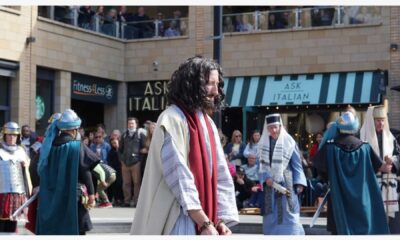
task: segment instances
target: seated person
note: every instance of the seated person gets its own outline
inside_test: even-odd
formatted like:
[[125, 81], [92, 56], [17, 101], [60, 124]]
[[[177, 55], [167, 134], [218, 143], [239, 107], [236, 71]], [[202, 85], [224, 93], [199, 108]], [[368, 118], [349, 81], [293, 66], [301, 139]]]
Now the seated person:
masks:
[[255, 155], [251, 153], [248, 156], [247, 160], [247, 164], [245, 164], [241, 166], [244, 170], [247, 177], [249, 179], [255, 183], [259, 182], [258, 181], [258, 167], [256, 163], [256, 155]]
[[245, 163], [244, 160], [246, 160], [243, 155], [246, 146], [247, 145], [242, 142], [242, 135], [240, 131], [238, 130], [234, 130], [232, 134], [231, 141], [231, 142], [227, 144], [224, 148], [224, 152], [229, 155], [230, 162], [234, 163], [236, 166], [240, 166]]
[[253, 182], [253, 185], [251, 189], [251, 195], [248, 201], [248, 207], [260, 207], [260, 203], [262, 200], [262, 196], [261, 186], [259, 183], [258, 171], [259, 169], [258, 165], [256, 163], [256, 155], [252, 154], [249, 154], [247, 159], [248, 163], [241, 166], [243, 167], [240, 168], [244, 169], [247, 178]]
[[180, 31], [177, 29], [176, 24], [177, 24], [176, 21], [171, 21], [170, 24], [169, 28], [165, 31], [165, 36], [167, 37], [171, 37], [180, 36]]
[[315, 201], [314, 205], [317, 207], [321, 204], [324, 197], [329, 187], [327, 183], [324, 181], [318, 176], [316, 179], [316, 181], [314, 184], [314, 191]]
[[239, 167], [236, 171], [236, 175], [234, 178], [234, 183], [236, 195], [236, 201], [238, 210], [248, 205], [244, 202], [247, 200], [251, 197], [252, 191], [252, 187], [255, 185], [253, 181], [249, 180], [246, 176], [245, 171], [243, 168]]

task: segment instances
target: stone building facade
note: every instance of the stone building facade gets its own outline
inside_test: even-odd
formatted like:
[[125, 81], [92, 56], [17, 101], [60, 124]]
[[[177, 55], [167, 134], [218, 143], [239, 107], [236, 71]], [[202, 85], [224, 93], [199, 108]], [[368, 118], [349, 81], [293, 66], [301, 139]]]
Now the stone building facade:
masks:
[[[109, 130], [116, 128], [125, 129], [127, 116], [141, 115], [143, 112], [132, 110], [133, 93], [141, 86], [148, 87], [148, 83], [168, 81], [174, 69], [185, 59], [196, 54], [213, 57], [213, 24], [214, 8], [210, 6], [188, 6], [187, 35], [171, 38], [153, 38], [128, 40], [109, 36], [80, 28], [39, 16], [37, 6], [21, 6], [18, 10], [2, 6], [0, 10], [0, 18], [3, 22], [0, 26], [0, 71], [3, 62], [6, 69], [16, 74], [0, 77], [0, 86], [8, 86], [7, 92], [8, 96], [4, 103], [0, 102], [0, 122], [11, 120], [37, 127], [38, 110], [37, 95], [43, 83], [40, 79], [52, 78], [50, 102], [52, 111], [58, 112], [72, 106], [82, 104], [80, 98], [84, 95], [74, 90], [75, 75], [87, 77], [86, 83], [76, 82], [89, 85], [99, 82], [111, 87], [111, 92], [116, 95], [112, 101], [99, 100], [101, 113], [86, 111], [87, 114], [99, 117]], [[381, 98], [388, 98], [390, 115], [391, 127], [400, 128], [400, 93], [388, 89], [400, 85], [400, 52], [390, 49], [391, 44], [400, 44], [400, 16], [400, 7], [380, 7], [381, 22], [372, 24], [350, 25], [337, 25], [318, 27], [224, 33], [222, 41], [222, 55], [221, 62], [227, 79], [243, 78], [248, 79], [261, 76], [286, 76], [306, 74], [319, 74], [374, 71], [378, 69], [388, 73], [388, 84], [385, 94]], [[328, 107], [304, 104], [297, 109], [308, 111], [312, 109], [323, 109], [327, 111], [335, 106], [336, 112], [344, 106], [335, 103]], [[266, 109], [282, 111], [284, 107], [264, 105], [254, 109]], [[248, 129], [245, 113], [241, 124]], [[360, 107], [365, 110], [367, 105], [363, 103]], [[6, 64], [17, 66], [14, 70]], [[289, 115], [293, 108], [288, 107]]]

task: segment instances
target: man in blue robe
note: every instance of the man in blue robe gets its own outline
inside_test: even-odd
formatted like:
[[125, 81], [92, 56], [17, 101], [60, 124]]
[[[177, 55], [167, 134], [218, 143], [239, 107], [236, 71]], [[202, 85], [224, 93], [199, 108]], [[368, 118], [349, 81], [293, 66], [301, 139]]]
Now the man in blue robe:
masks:
[[[67, 109], [58, 120], [53, 121], [47, 130], [45, 135], [45, 139], [41, 151], [38, 166], [38, 172], [40, 179], [40, 188], [38, 200], [37, 220], [36, 227], [36, 234], [41, 235], [73, 235], [84, 234], [93, 227], [87, 209], [91, 207], [95, 203], [94, 190], [90, 171], [98, 162], [93, 156], [89, 156], [83, 147], [79, 138], [78, 129], [81, 123], [80, 119], [73, 110]], [[85, 187], [87, 190], [87, 202], [82, 202], [82, 191]]]
[[[263, 194], [264, 194], [261, 212], [263, 216], [263, 233], [266, 235], [304, 235], [304, 230], [300, 222], [300, 204], [298, 196], [307, 184], [303, 169], [299, 150], [295, 141], [287, 132], [282, 125], [280, 114], [271, 114], [266, 116], [263, 133], [259, 145], [259, 157], [260, 161], [259, 176], [260, 182], [263, 183]], [[275, 189], [273, 184], [286, 188], [289, 194], [283, 194]]]
[[328, 199], [328, 224], [327, 229], [334, 234], [346, 235], [361, 234], [388, 234], [389, 232], [387, 220], [383, 206], [383, 202], [375, 175], [376, 172], [381, 171], [385, 172], [390, 171], [391, 165], [382, 162], [369, 144], [358, 139], [353, 135], [358, 131], [359, 125], [358, 118], [351, 112], [347, 110], [336, 122], [338, 131], [333, 139], [329, 139], [319, 151], [313, 159], [314, 166], [322, 177], [329, 180], [330, 187], [331, 191]]

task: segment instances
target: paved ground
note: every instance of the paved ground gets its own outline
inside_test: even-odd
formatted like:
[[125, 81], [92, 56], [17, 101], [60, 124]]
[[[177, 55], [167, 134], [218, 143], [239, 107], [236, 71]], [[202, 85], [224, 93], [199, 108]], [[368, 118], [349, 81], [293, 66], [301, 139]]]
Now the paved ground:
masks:
[[[89, 211], [95, 228], [87, 234], [119, 234], [127, 234], [130, 230], [131, 225], [135, 211], [135, 208], [114, 208], [102, 209], [96, 208]], [[232, 228], [232, 232], [239, 234], [262, 234], [262, 217], [257, 215], [240, 215], [240, 224]], [[308, 228], [311, 221], [311, 217], [301, 217], [301, 222], [303, 225], [307, 235], [325, 235], [329, 233], [325, 231], [326, 226], [326, 218], [319, 218], [313, 228]], [[22, 223], [19, 223], [19, 234], [30, 234], [30, 232], [24, 229]]]

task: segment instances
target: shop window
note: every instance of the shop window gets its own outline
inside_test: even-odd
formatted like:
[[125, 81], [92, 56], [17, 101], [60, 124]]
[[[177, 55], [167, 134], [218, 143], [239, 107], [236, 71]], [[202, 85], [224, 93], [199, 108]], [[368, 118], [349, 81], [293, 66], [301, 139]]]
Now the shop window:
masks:
[[9, 109], [10, 111], [9, 104], [9, 92], [10, 90], [9, 85], [10, 79], [6, 77], [0, 76], [0, 127], [4, 125], [4, 123], [8, 121], [9, 119]]
[[54, 112], [53, 108], [54, 96], [54, 81], [55, 75], [54, 71], [45, 69], [38, 69], [38, 76], [36, 84], [36, 96], [35, 100], [36, 108], [36, 132], [40, 135], [44, 135], [46, 129], [48, 124], [48, 120], [53, 113]]

